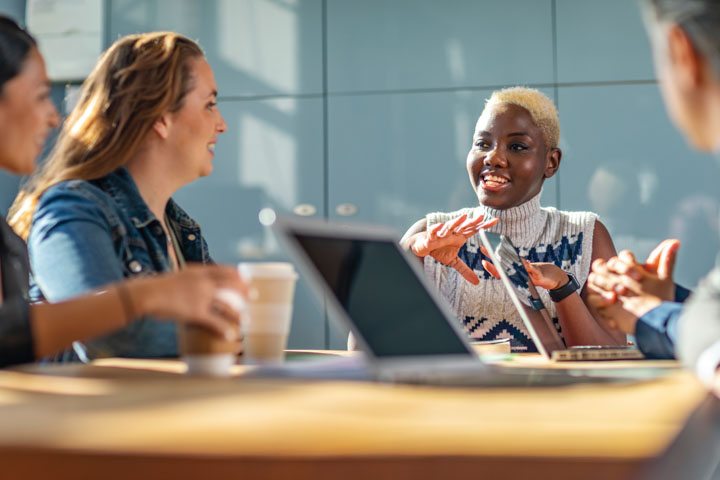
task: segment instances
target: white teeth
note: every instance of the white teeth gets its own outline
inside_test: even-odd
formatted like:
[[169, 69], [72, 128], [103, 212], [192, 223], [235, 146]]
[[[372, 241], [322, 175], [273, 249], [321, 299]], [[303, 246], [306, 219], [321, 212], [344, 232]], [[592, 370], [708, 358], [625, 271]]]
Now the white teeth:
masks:
[[208, 150], [212, 152], [216, 151], [215, 150], [215, 144], [209, 144], [208, 146]]
[[486, 183], [490, 182], [491, 183], [503, 184], [508, 182], [508, 180], [502, 177], [500, 177], [492, 175], [486, 175], [482, 178]]

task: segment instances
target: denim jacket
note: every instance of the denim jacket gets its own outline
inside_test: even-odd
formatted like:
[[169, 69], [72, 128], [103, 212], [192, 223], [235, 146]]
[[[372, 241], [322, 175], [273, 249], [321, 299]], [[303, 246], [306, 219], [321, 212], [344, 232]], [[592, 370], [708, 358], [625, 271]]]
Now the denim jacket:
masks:
[[[125, 168], [121, 168], [105, 177], [91, 181], [73, 180], [60, 183], [48, 189], [39, 200], [32, 222], [28, 243], [33, 278], [30, 295], [32, 299], [44, 298], [52, 302], [60, 301], [135, 275], [150, 275], [171, 270], [167, 247], [168, 242], [160, 221], [152, 213], [142, 198], [132, 177]], [[177, 355], [177, 342], [174, 324], [145, 318], [119, 331], [83, 344], [75, 342], [73, 352], [66, 352], [59, 356], [60, 360], [86, 360], [110, 356], [133, 357], [164, 357]], [[199, 226], [171, 199], [165, 209], [168, 222], [178, 240], [181, 252], [187, 262], [211, 263], [206, 243], [201, 234]]]

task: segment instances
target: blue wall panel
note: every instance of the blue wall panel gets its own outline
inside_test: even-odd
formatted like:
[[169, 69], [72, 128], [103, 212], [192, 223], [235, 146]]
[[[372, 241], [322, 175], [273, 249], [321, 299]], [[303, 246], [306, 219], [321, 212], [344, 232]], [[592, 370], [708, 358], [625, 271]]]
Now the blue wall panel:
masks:
[[433, 0], [329, 0], [328, 5], [328, 83], [330, 92], [460, 87], [525, 83], [549, 83], [553, 81], [552, 22], [551, 2], [547, 0], [447, 0], [440, 2]]

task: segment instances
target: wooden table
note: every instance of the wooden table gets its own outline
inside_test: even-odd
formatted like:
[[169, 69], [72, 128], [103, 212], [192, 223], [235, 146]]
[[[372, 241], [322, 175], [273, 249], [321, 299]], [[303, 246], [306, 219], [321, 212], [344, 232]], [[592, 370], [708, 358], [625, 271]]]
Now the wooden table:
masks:
[[[660, 380], [619, 384], [587, 384], [549, 388], [444, 388], [342, 381], [243, 378], [243, 367], [237, 367], [238, 377], [222, 379], [184, 377], [184, 366], [177, 361], [108, 360], [89, 365], [30, 366], [0, 372], [0, 479], [49, 478], [135, 479], [142, 478], [335, 478], [458, 478], [465, 474], [477, 478], [633, 478], [670, 448], [691, 414], [707, 395], [691, 374], [676, 368]], [[533, 357], [514, 357], [508, 364], [556, 367]], [[624, 368], [620, 362], [606, 362], [606, 368]], [[564, 368], [582, 368], [577, 364], [565, 364]]]

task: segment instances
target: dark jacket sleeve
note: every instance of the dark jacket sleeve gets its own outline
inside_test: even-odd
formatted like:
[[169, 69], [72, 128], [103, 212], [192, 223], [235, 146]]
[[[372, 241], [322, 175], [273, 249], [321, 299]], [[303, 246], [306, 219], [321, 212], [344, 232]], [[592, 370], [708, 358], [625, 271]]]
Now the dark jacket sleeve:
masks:
[[29, 310], [27, 300], [18, 297], [5, 300], [0, 307], [0, 367], [23, 363], [28, 363], [34, 361], [34, 357], [32, 336], [29, 319]]
[[675, 348], [679, 319], [685, 302], [692, 292], [681, 285], [675, 284], [675, 302], [664, 302], [638, 319], [635, 335], [638, 347], [647, 358], [662, 359], [671, 359], [676, 357]]
[[34, 354], [32, 333], [30, 325], [28, 297], [29, 271], [29, 264], [26, 245], [23, 240], [14, 233], [4, 220], [0, 219], [0, 275], [3, 301], [0, 305], [0, 367], [34, 361]]
[[675, 344], [677, 333], [678, 321], [683, 304], [675, 302], [663, 302], [657, 307], [651, 310], [637, 320], [635, 335], [638, 347], [647, 358], [658, 359], [671, 359], [675, 358]]

